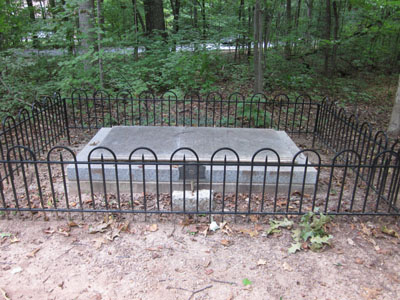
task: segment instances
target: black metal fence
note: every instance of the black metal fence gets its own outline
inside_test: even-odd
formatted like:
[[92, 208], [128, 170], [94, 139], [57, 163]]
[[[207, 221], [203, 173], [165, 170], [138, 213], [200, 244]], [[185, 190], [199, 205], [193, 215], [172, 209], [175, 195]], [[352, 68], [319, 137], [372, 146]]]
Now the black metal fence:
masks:
[[[374, 132], [370, 123], [359, 123], [356, 116], [346, 114], [345, 110], [326, 99], [321, 102], [313, 101], [309, 96], [299, 96], [295, 100], [283, 95], [270, 98], [260, 94], [247, 98], [237, 93], [225, 98], [215, 92], [202, 99], [198, 94], [187, 95], [180, 100], [172, 91], [158, 97], [150, 93], [142, 93], [136, 99], [127, 91], [118, 93], [114, 98], [104, 92], [95, 92], [92, 96], [83, 91], [74, 91], [69, 98], [61, 98], [58, 94], [33, 105], [31, 110], [21, 110], [17, 117], [4, 118], [0, 135], [0, 199], [0, 212], [82, 212], [139, 213], [176, 213], [236, 215], [265, 214], [302, 214], [317, 209], [325, 214], [399, 215], [399, 142], [390, 143], [385, 133], [381, 131]], [[101, 157], [96, 161], [89, 155], [85, 160], [78, 160], [73, 150], [56, 144], [62, 139], [70, 141], [70, 131], [94, 130], [115, 125], [188, 126], [200, 127], [267, 128], [282, 130], [310, 141], [310, 149], [301, 150], [289, 161], [282, 159], [276, 149], [264, 148], [256, 152], [250, 160], [242, 159], [235, 150], [227, 147], [219, 149], [207, 159], [199, 160], [198, 154], [190, 148], [178, 148], [167, 160], [160, 160], [159, 154], [148, 148], [134, 148], [127, 161], [119, 161], [116, 154], [108, 148], [100, 147], [112, 160]], [[322, 151], [316, 149], [315, 144], [322, 145]], [[331, 150], [332, 156], [325, 155], [327, 149]]]

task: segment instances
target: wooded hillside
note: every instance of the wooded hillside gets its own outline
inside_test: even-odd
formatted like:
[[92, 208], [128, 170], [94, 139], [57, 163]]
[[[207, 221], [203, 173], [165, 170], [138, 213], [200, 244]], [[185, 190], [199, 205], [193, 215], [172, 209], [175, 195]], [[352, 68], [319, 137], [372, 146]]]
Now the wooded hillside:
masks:
[[400, 1], [374, 0], [227, 0], [50, 0], [8, 0], [0, 2], [0, 90], [1, 100], [0, 109], [2, 114], [30, 103], [36, 98], [54, 91], [68, 92], [74, 87], [111, 90], [127, 88], [137, 93], [150, 89], [156, 93], [171, 89], [180, 94], [193, 90], [201, 93], [220, 91], [306, 92], [310, 94], [339, 96], [343, 101], [363, 101], [382, 96], [382, 101], [394, 101], [393, 86], [397, 85], [400, 53]]

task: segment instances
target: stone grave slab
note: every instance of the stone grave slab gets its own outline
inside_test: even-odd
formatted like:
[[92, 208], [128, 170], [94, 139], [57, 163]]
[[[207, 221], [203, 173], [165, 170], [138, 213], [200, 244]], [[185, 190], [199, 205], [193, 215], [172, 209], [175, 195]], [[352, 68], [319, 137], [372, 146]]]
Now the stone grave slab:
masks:
[[[272, 148], [279, 154], [281, 163], [291, 163], [295, 154], [300, 150], [285, 132], [267, 129], [219, 128], [187, 127], [118, 126], [110, 128], [102, 128], [98, 132], [77, 156], [77, 161], [87, 162], [90, 151], [97, 147], [107, 147], [115, 153], [118, 163], [117, 168], [109, 151], [101, 150], [95, 150], [92, 154], [90, 159], [95, 164], [70, 164], [67, 169], [70, 193], [77, 192], [77, 172], [79, 177], [80, 188], [82, 192], [90, 192], [89, 170], [92, 177], [94, 192], [103, 193], [103, 179], [106, 183], [107, 192], [116, 193], [116, 179], [118, 174], [119, 187], [120, 193], [130, 193], [132, 184], [134, 192], [142, 193], [144, 179], [147, 192], [156, 192], [156, 183], [158, 179], [159, 193], [169, 193], [172, 184], [172, 191], [190, 190], [193, 186], [192, 180], [187, 179], [183, 187], [182, 172], [179, 168], [179, 163], [173, 164], [172, 169], [169, 164], [158, 165], [158, 177], [155, 164], [145, 164], [145, 178], [143, 178], [143, 167], [140, 163], [143, 153], [145, 160], [154, 162], [154, 157], [148, 152], [139, 152], [132, 157], [134, 164], [128, 164], [129, 156], [133, 149], [140, 147], [146, 147], [152, 149], [157, 155], [159, 162], [170, 162], [171, 154], [177, 149], [183, 147], [191, 148], [198, 154], [203, 170], [204, 177], [199, 180], [199, 186], [195, 187], [200, 190], [212, 190], [216, 192], [222, 191], [224, 179], [225, 181], [225, 193], [236, 192], [236, 185], [241, 193], [249, 192], [250, 177], [252, 177], [252, 191], [258, 193], [264, 190], [273, 193], [277, 187], [279, 192], [287, 192], [290, 182], [292, 190], [301, 190], [305, 181], [304, 189], [308, 191], [313, 190], [316, 182], [317, 171], [311, 167], [297, 166], [293, 167], [285, 166], [253, 166], [253, 175], [251, 176], [251, 162], [253, 154], [261, 148]], [[240, 162], [246, 164], [239, 167], [239, 174], [237, 166], [227, 166], [224, 173], [224, 167], [220, 165], [212, 165], [212, 185], [210, 184], [211, 172], [211, 155], [217, 150], [224, 147], [228, 147], [234, 149], [240, 157]], [[227, 162], [237, 162], [236, 157], [230, 152], [225, 151], [215, 157], [214, 163], [222, 162], [226, 153]], [[276, 155], [268, 152], [268, 163], [277, 163]], [[254, 161], [258, 163], [265, 162], [266, 151], [262, 153]], [[186, 160], [194, 163], [195, 157], [186, 151]], [[182, 161], [184, 153], [180, 152], [174, 157], [174, 161]], [[297, 165], [305, 162], [305, 156], [299, 155], [296, 161]], [[103, 167], [95, 162], [101, 160], [101, 155], [106, 163]]]
[[[241, 161], [250, 162], [253, 154], [258, 150], [262, 148], [271, 148], [277, 151], [280, 156], [281, 162], [292, 162], [293, 156], [300, 150], [284, 131], [276, 131], [272, 129], [223, 128], [195, 127], [168, 127], [146, 126], [117, 126], [110, 129], [106, 128], [101, 129], [98, 135], [99, 142], [98, 146], [106, 147], [112, 150], [116, 154], [118, 161], [127, 161], [132, 150], [138, 147], [146, 147], [152, 149], [157, 155], [159, 161], [169, 161], [172, 153], [177, 149], [183, 147], [187, 147], [193, 149], [198, 155], [200, 161], [210, 161], [212, 154], [217, 150], [224, 147], [228, 147], [234, 149], [239, 156]], [[91, 159], [96, 160], [100, 160], [102, 154], [105, 161], [113, 158], [109, 151], [100, 150], [95, 152]], [[227, 153], [227, 160], [235, 160], [234, 154]], [[154, 157], [148, 153], [144, 153], [146, 159], [151, 159]], [[132, 157], [135, 159], [141, 159], [141, 154], [137, 154]], [[255, 161], [263, 161], [265, 158], [257, 157]], [[221, 156], [216, 156], [215, 161], [222, 160]], [[194, 160], [194, 156], [188, 156], [187, 160]], [[272, 155], [270, 159], [276, 161], [276, 157]]]

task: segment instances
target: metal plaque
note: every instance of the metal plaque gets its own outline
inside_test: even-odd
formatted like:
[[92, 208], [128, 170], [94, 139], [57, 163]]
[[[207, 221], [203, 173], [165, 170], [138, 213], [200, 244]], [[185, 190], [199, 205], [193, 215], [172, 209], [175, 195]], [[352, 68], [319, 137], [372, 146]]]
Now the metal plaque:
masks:
[[188, 180], [197, 180], [197, 173], [198, 171], [199, 180], [201, 179], [205, 179], [205, 170], [206, 170], [205, 166], [199, 165], [201, 166], [193, 165], [187, 165], [183, 166], [180, 166], [179, 169], [179, 180], [183, 180], [185, 175], [185, 179]]

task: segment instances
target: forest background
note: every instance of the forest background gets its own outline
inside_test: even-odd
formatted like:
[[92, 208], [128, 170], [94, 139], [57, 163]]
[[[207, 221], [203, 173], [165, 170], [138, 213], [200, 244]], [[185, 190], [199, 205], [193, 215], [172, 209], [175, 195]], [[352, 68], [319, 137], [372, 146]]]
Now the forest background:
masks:
[[282, 92], [289, 94], [307, 93], [318, 100], [327, 95], [339, 100], [341, 104], [356, 107], [366, 105], [383, 114], [382, 123], [388, 122], [398, 83], [400, 52], [400, 1], [374, 0], [136, 0], [0, 0], [0, 113], [1, 117], [56, 91], [66, 95], [76, 88], [91, 89], [104, 89], [110, 92], [129, 88], [136, 96], [147, 89], [159, 94], [171, 89], [181, 97], [190, 90], [203, 94], [214, 91], [226, 94], [238, 91], [246, 95], [255, 92], [270, 94]]

